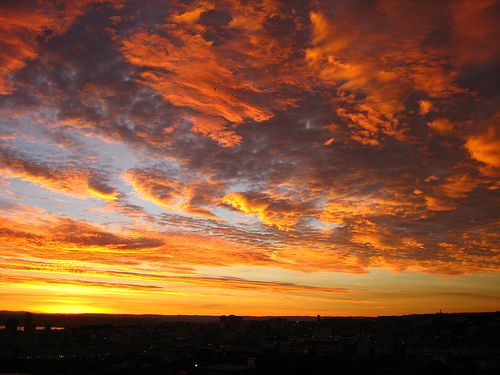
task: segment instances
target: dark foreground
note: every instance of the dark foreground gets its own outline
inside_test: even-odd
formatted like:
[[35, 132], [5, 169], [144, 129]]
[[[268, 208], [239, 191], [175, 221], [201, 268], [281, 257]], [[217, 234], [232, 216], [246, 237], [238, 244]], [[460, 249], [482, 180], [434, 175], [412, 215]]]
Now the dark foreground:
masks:
[[0, 324], [6, 327], [0, 331], [0, 373], [51, 374], [83, 375], [88, 374], [222, 374], [226, 375], [251, 374], [493, 374], [500, 373], [500, 312], [476, 314], [443, 314], [369, 318], [333, 318], [304, 321], [276, 318], [260, 320], [233, 316], [186, 321], [179, 318], [168, 320], [139, 317], [103, 323], [102, 317], [91, 322], [88, 317], [74, 317], [56, 329], [52, 327], [53, 322], [60, 326], [60, 316], [0, 314]]

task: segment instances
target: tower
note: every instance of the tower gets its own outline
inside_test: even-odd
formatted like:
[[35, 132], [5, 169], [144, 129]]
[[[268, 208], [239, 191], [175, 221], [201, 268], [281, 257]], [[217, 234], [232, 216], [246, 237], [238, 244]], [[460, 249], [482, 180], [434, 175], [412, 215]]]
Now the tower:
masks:
[[27, 312], [25, 313], [24, 326], [24, 332], [27, 333], [31, 333], [35, 331], [36, 329], [36, 328], [33, 323], [33, 314], [29, 312]]

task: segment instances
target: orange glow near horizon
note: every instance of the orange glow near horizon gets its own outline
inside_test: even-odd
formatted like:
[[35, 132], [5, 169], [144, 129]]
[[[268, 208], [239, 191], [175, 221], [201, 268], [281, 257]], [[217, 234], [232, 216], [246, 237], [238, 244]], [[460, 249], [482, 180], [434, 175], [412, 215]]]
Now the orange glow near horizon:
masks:
[[491, 0], [462, 0], [429, 4], [407, 0], [345, 1], [222, 0], [172, 1], [167, 7], [161, 2], [78, 0], [33, 1], [3, 1], [0, 8], [0, 81], [0, 309], [37, 312], [146, 314], [363, 316], [445, 312], [497, 311], [500, 301], [500, 121], [498, 74], [500, 68], [498, 8]]

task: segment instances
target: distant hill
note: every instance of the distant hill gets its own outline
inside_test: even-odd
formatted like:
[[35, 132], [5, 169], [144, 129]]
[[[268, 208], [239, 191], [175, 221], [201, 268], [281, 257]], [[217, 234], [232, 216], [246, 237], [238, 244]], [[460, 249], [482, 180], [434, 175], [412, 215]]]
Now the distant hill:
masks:
[[[155, 325], [164, 322], [200, 322], [204, 323], [217, 322], [220, 316], [200, 315], [159, 315], [149, 314], [141, 315], [119, 314], [97, 314], [93, 313], [85, 314], [57, 314], [33, 313], [33, 324], [39, 327], [43, 327], [46, 323], [50, 323], [52, 327], [63, 327], [67, 324], [74, 328], [89, 325], [106, 325], [123, 326], [139, 324], [144, 325]], [[387, 317], [322, 317], [322, 321], [337, 320], [361, 320], [406, 318], [419, 320], [433, 318], [437, 314], [415, 314], [398, 317], [397, 316]], [[15, 318], [20, 326], [24, 325], [25, 311], [0, 311], [0, 326], [5, 326], [8, 319]], [[281, 318], [291, 321], [311, 322], [317, 320], [317, 317], [299, 316], [281, 316]], [[275, 318], [274, 316], [257, 317], [251, 316], [242, 316], [243, 320], [255, 320], [260, 321]], [[488, 314], [492, 313], [456, 313], [447, 315], [459, 316]]]
[[[198, 315], [157, 315], [149, 314], [141, 315], [119, 314], [97, 314], [93, 313], [85, 314], [59, 314], [33, 313], [33, 324], [37, 326], [43, 326], [48, 322], [54, 327], [63, 327], [67, 324], [73, 327], [77, 327], [94, 324], [112, 324], [116, 326], [120, 326], [137, 324], [148, 325], [154, 325], [163, 322], [217, 322], [220, 316]], [[0, 326], [4, 326], [7, 320], [11, 318], [17, 319], [19, 326], [23, 326], [25, 312], [17, 311], [0, 311]], [[309, 321], [314, 321], [317, 317], [291, 316], [281, 317], [288, 320]], [[274, 318], [272, 317], [263, 317], [243, 316], [243, 320], [264, 320]]]
[[[43, 326], [48, 322], [54, 327], [63, 327], [68, 324], [73, 327], [76, 327], [93, 324], [112, 324], [118, 326], [131, 325], [135, 324], [150, 325], [158, 324], [162, 322], [215, 322], [219, 318], [215, 316], [200, 316], [194, 315], [190, 316], [184, 315], [139, 315], [117, 314], [97, 314], [93, 313], [85, 314], [59, 314], [33, 313], [33, 323], [37, 326]], [[17, 319], [19, 327], [23, 325], [25, 312], [13, 311], [0, 311], [0, 325], [3, 326], [8, 319], [13, 318]]]

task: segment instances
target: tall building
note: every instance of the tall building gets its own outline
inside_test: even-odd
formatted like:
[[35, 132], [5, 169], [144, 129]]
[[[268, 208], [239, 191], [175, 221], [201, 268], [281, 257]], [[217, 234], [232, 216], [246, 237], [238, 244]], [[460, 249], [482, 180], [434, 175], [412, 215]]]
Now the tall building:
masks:
[[36, 326], [33, 323], [33, 314], [29, 312], [26, 312], [25, 314], [24, 327], [24, 332], [29, 333], [33, 332], [36, 330]]

